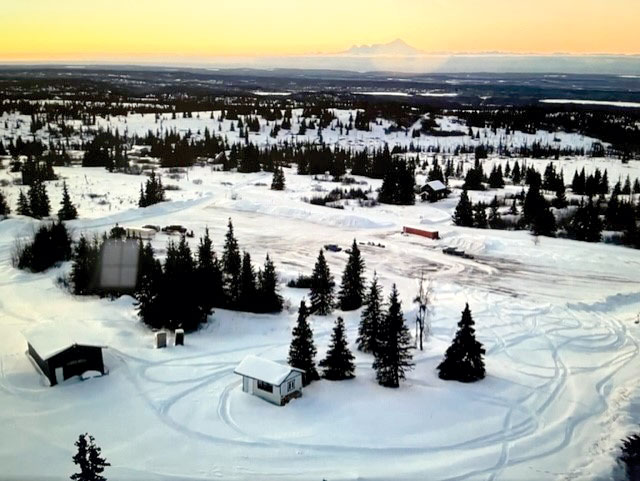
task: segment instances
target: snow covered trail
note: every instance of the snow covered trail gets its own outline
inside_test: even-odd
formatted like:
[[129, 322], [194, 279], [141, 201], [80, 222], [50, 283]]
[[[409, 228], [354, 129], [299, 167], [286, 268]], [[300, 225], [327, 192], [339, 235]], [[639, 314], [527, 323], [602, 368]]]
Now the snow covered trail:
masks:
[[[112, 465], [107, 474], [114, 479], [457, 479], [506, 480], [607, 478], [613, 464], [613, 448], [630, 424], [632, 400], [638, 391], [639, 327], [634, 321], [640, 309], [638, 252], [620, 247], [543, 238], [536, 244], [527, 232], [480, 231], [454, 227], [440, 222], [454, 203], [431, 206], [357, 208], [343, 213], [299, 201], [311, 191], [311, 179], [287, 174], [288, 191], [277, 193], [257, 185], [266, 175], [218, 173], [195, 169], [191, 176], [204, 179], [201, 186], [184, 180], [172, 201], [141, 210], [124, 203], [120, 212], [99, 211], [73, 222], [73, 232], [99, 233], [115, 225], [182, 224], [195, 232], [192, 249], [207, 226], [219, 254], [229, 216], [240, 244], [258, 265], [268, 251], [283, 280], [311, 272], [319, 248], [330, 242], [347, 248], [355, 237], [360, 243], [369, 279], [375, 269], [387, 294], [392, 283], [397, 283], [410, 326], [416, 312], [411, 302], [421, 269], [436, 282], [436, 308], [431, 337], [424, 352], [415, 352], [415, 367], [399, 390], [389, 390], [376, 385], [370, 356], [355, 351], [359, 312], [311, 318], [319, 360], [324, 356], [336, 315], [344, 316], [349, 342], [356, 355], [356, 379], [344, 382], [319, 381], [306, 388], [303, 396], [281, 409], [242, 392], [233, 368], [249, 353], [285, 362], [297, 304], [307, 291], [281, 287], [290, 308], [278, 316], [256, 315], [217, 310], [203, 329], [186, 337], [186, 346], [154, 350], [151, 333], [138, 323], [132, 299], [75, 298], [60, 288], [55, 280], [67, 271], [68, 264], [41, 274], [29, 274], [10, 267], [15, 238], [28, 236], [38, 223], [21, 217], [0, 222], [0, 462], [7, 477], [67, 477], [72, 471], [73, 442], [81, 431], [93, 434]], [[19, 331], [45, 319], [93, 331], [109, 346], [104, 354], [109, 376], [47, 388], [25, 355], [26, 344]], [[478, 337], [486, 348], [487, 379], [470, 385], [441, 381], [435, 370], [454, 333], [465, 301], [470, 303]], [[438, 242], [400, 234], [401, 225], [417, 225], [422, 215], [434, 219], [443, 239]], [[137, 179], [90, 170], [108, 191], [110, 183], [130, 182], [116, 196], [135, 190]], [[337, 282], [347, 259], [346, 252], [325, 254]], [[476, 256], [472, 260], [442, 254], [444, 246], [456, 246]], [[161, 256], [169, 237], [159, 233], [152, 243]], [[340, 219], [357, 217], [367, 222], [343, 223]], [[68, 168], [70, 186], [78, 173]], [[37, 449], [42, 462], [29, 462]]]

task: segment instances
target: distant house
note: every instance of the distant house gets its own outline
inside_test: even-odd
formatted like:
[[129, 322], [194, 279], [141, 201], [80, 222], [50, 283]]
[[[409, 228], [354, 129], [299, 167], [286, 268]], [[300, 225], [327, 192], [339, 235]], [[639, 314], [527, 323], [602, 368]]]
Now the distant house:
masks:
[[148, 228], [129, 227], [125, 227], [125, 232], [127, 237], [138, 238], [144, 240], [150, 240], [155, 236], [156, 232], [154, 229]]
[[301, 397], [302, 393], [302, 375], [304, 371], [296, 368], [274, 362], [266, 359], [251, 355], [246, 357], [237, 367], [234, 372], [243, 377], [243, 391], [262, 398], [276, 405], [283, 405], [293, 398]]
[[421, 200], [426, 201], [435, 202], [448, 196], [449, 192], [448, 187], [439, 180], [434, 180], [429, 182], [428, 182], [421, 188], [420, 192]]
[[48, 381], [49, 385], [53, 386], [75, 376], [81, 376], [88, 372], [96, 372], [102, 374], [106, 372], [104, 365], [102, 353], [103, 346], [76, 335], [71, 335], [59, 327], [52, 325], [45, 325], [23, 333], [27, 340], [28, 354], [35, 364], [35, 366]]

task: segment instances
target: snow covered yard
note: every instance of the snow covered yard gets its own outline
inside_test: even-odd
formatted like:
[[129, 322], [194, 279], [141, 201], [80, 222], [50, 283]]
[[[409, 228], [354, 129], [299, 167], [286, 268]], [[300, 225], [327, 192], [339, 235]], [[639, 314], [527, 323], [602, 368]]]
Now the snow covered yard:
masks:
[[[284, 192], [269, 191], [270, 173], [238, 174], [193, 167], [183, 178], [165, 181], [180, 188], [167, 193], [170, 201], [144, 209], [136, 209], [141, 177], [73, 167], [55, 169], [66, 181], [81, 218], [69, 223], [74, 233], [101, 233], [116, 225], [129, 226], [181, 224], [195, 232], [192, 247], [207, 226], [219, 254], [228, 218], [232, 218], [240, 246], [260, 262], [268, 251], [281, 275], [281, 294], [294, 307], [308, 291], [284, 287], [285, 280], [311, 272], [319, 248], [330, 242], [347, 248], [355, 237], [360, 243], [369, 279], [376, 270], [387, 296], [392, 283], [397, 283], [407, 321], [413, 327], [416, 280], [422, 269], [436, 282], [436, 297], [433, 333], [424, 352], [415, 351], [416, 367], [397, 391], [376, 385], [371, 356], [354, 350], [360, 312], [344, 313], [349, 343], [356, 357], [356, 379], [340, 382], [318, 381], [305, 388], [303, 397], [281, 408], [244, 393], [233, 369], [249, 353], [285, 362], [296, 314], [293, 307], [276, 316], [216, 310], [203, 330], [187, 336], [185, 346], [154, 350], [152, 335], [138, 320], [131, 297], [115, 300], [73, 297], [56, 282], [68, 269], [68, 264], [37, 275], [13, 269], [10, 256], [17, 236], [29, 236], [38, 222], [21, 216], [0, 222], [0, 460], [2, 476], [61, 479], [72, 473], [73, 442], [81, 432], [93, 433], [110, 463], [109, 479], [580, 479], [609, 478], [618, 441], [638, 418], [637, 406], [640, 326], [634, 322], [640, 309], [640, 257], [638, 251], [616, 246], [543, 238], [536, 244], [529, 233], [452, 227], [449, 218], [458, 199], [412, 206], [349, 207], [341, 211], [302, 202], [319, 188], [334, 188], [285, 169], [287, 188]], [[48, 320], [91, 331], [104, 339], [107, 376], [48, 388], [27, 357], [22, 330]], [[479, 339], [486, 348], [487, 379], [470, 385], [440, 380], [435, 369], [454, 334], [465, 302], [469, 302]], [[319, 359], [324, 356], [337, 311], [332, 316], [311, 318]], [[443, 240], [435, 241], [400, 234], [403, 225], [438, 229]], [[348, 256], [343, 252], [326, 254], [332, 273], [338, 282]], [[475, 260], [443, 255], [444, 246], [457, 246], [475, 255]], [[46, 183], [55, 211], [61, 195], [61, 182]], [[161, 256], [169, 236], [158, 234], [152, 242]], [[4, 188], [13, 207], [19, 187]], [[362, 179], [376, 189], [381, 181]]]

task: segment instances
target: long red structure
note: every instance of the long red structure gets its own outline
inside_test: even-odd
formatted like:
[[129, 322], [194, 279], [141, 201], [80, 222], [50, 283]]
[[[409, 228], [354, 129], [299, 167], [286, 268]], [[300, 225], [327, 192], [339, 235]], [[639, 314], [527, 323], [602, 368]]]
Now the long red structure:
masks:
[[439, 240], [439, 235], [438, 231], [428, 231], [405, 226], [403, 228], [403, 233], [416, 235], [428, 238], [435, 240]]

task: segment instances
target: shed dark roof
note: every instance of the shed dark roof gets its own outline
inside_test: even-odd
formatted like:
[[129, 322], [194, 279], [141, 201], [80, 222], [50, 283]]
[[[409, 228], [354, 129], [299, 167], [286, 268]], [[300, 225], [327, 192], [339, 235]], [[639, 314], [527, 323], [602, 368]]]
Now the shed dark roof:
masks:
[[22, 332], [27, 341], [36, 351], [42, 359], [48, 359], [76, 344], [86, 346], [102, 348], [107, 347], [101, 343], [97, 337], [89, 333], [72, 330], [63, 324], [44, 323]]

